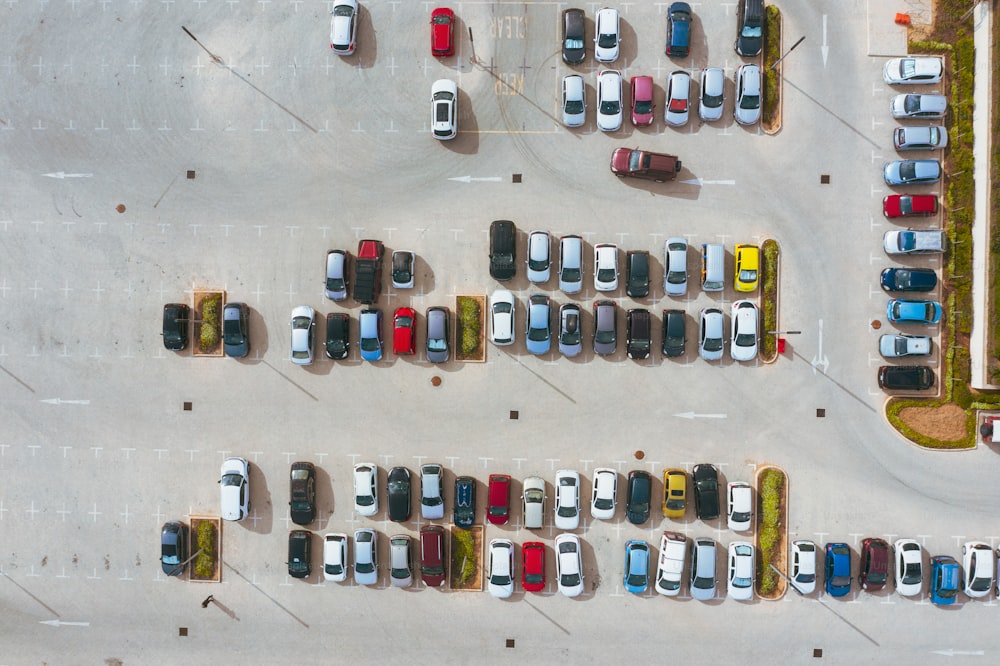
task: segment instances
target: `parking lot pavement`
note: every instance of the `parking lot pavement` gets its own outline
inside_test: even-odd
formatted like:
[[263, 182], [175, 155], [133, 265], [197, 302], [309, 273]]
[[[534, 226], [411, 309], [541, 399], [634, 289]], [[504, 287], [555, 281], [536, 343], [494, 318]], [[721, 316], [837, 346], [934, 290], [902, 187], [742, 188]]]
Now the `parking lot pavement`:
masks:
[[[521, 652], [546, 661], [609, 652], [638, 658], [666, 634], [672, 654], [711, 659], [734, 655], [732, 635], [751, 662], [774, 654], [771, 638], [789, 653], [870, 660], [887, 648], [900, 655], [996, 649], [989, 602], [969, 602], [953, 614], [892, 595], [853, 594], [845, 601], [790, 595], [778, 603], [697, 602], [630, 595], [621, 588], [624, 540], [637, 537], [655, 545], [667, 525], [724, 544], [736, 537], [716, 523], [655, 521], [641, 528], [588, 518], [580, 531], [588, 590], [574, 602], [548, 590], [499, 602], [485, 593], [376, 589], [289, 579], [286, 558], [288, 464], [299, 459], [316, 463], [319, 483], [317, 534], [373, 526], [383, 538], [420, 527], [352, 515], [351, 464], [367, 459], [386, 469], [434, 460], [484, 483], [490, 473], [539, 474], [551, 485], [556, 468], [580, 469], [587, 501], [593, 467], [604, 465], [626, 472], [713, 462], [727, 480], [751, 480], [754, 465], [779, 464], [790, 473], [789, 535], [858, 545], [864, 536], [899, 534], [921, 539], [929, 552], [957, 555], [966, 536], [999, 543], [990, 524], [998, 506], [987, 448], [945, 456], [917, 450], [890, 432], [880, 414], [884, 395], [875, 386], [871, 322], [885, 311], [876, 281], [881, 267], [880, 164], [892, 150], [881, 59], [869, 57], [870, 16], [851, 8], [783, 6], [787, 34], [808, 37], [786, 61], [782, 131], [772, 138], [732, 121], [734, 5], [696, 6], [692, 57], [674, 62], [662, 55], [665, 5], [622, 5], [622, 75], [654, 74], [658, 119], [652, 127], [602, 134], [594, 123], [596, 66], [565, 67], [558, 51], [559, 4], [461, 5], [458, 56], [438, 62], [427, 51], [427, 6], [392, 2], [363, 3], [356, 55], [341, 59], [327, 50], [328, 7], [210, 2], [156, 6], [110, 1], [92, 6], [10, 5], [5, 30], [19, 37], [0, 56], [8, 101], [0, 109], [0, 292], [7, 316], [0, 338], [4, 440], [0, 445], [3, 620], [7, 662], [173, 659], [242, 657], [265, 663], [331, 652], [364, 661], [407, 654], [507, 660]], [[430, 365], [422, 355], [361, 363], [356, 350], [358, 306], [324, 300], [323, 263], [326, 250], [373, 237], [418, 254], [415, 290], [386, 289], [378, 305], [389, 315], [399, 305], [454, 307], [455, 294], [490, 294], [487, 230], [492, 219], [513, 219], [519, 230], [519, 263], [531, 228], [585, 238], [585, 290], [575, 297], [527, 284], [522, 263], [510, 286], [518, 303], [518, 344], [502, 349], [488, 344], [486, 363]], [[651, 251], [653, 294], [639, 302], [614, 293], [619, 309], [681, 307], [688, 315], [689, 352], [680, 360], [628, 361], [625, 356], [533, 357], [523, 347], [524, 304], [535, 290], [590, 310], [594, 243]], [[731, 287], [715, 296], [696, 288], [699, 244], [725, 243], [730, 276], [733, 244], [770, 238], [782, 243], [781, 330], [801, 330], [775, 365], [701, 362], [693, 348], [698, 310], [736, 300]], [[250, 459], [253, 509], [246, 522], [224, 525], [223, 582], [217, 586], [167, 578], [160, 572], [156, 537], [162, 521], [219, 512], [219, 463], [230, 454]], [[161, 308], [208, 286], [250, 305], [251, 353], [245, 360], [203, 359], [162, 349]], [[719, 123], [666, 130], [660, 118], [666, 75], [711, 65], [727, 69], [726, 113]], [[354, 350], [348, 362], [289, 363], [289, 314], [299, 304], [352, 314]], [[685, 163], [677, 181], [662, 186], [620, 182], [606, 171], [611, 150], [624, 144], [671, 152]], [[429, 88], [438, 77], [459, 82], [459, 137], [436, 143], [428, 134]], [[675, 300], [662, 295], [662, 243], [673, 234], [688, 238], [689, 296]], [[569, 71], [584, 75], [590, 109], [586, 126], [573, 132], [558, 126], [558, 80]], [[484, 532], [528, 541], [516, 507], [511, 525]], [[725, 626], [729, 633], [663, 631], [664, 626]], [[547, 527], [536, 535], [550, 547], [556, 532]], [[888, 620], [919, 631], [887, 632]]]

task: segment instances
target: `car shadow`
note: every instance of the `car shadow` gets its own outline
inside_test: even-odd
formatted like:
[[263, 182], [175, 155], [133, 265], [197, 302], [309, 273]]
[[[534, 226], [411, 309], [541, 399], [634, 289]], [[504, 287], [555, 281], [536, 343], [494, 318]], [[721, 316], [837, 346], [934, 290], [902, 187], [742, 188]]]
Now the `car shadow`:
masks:
[[251, 504], [249, 516], [240, 522], [249, 531], [259, 534], [269, 534], [273, 531], [274, 509], [272, 502], [272, 496], [267, 483], [267, 479], [260, 465], [250, 462], [250, 474]]

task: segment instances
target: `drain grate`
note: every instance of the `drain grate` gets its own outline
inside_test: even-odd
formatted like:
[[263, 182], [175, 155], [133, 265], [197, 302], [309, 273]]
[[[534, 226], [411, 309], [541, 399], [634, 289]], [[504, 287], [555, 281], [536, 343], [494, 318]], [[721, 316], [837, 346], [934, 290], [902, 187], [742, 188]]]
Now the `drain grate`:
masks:
[[820, 179], [821, 184], [830, 184], [831, 180], [830, 175], [826, 174], [821, 174]]
[[510, 410], [509, 415], [510, 420], [518, 420], [519, 416], [519, 411], [515, 410]]
[[505, 647], [508, 648], [514, 648], [515, 646], [515, 639], [509, 638], [505, 640]]
[[518, 173], [516, 173], [512, 175], [512, 182], [516, 184], [522, 183], [522, 174]]
[[817, 408], [816, 410], [816, 414], [817, 418], [824, 418], [826, 414], [825, 413], [825, 408]]
[[819, 648], [814, 648], [813, 651], [813, 657], [816, 658], [822, 658], [823, 654], [823, 650]]
[[184, 637], [188, 636], [188, 628], [186, 627], [180, 627], [179, 630], [179, 636]]
[[188, 180], [189, 179], [195, 179], [196, 174], [195, 170], [187, 170], [186, 175]]
[[189, 402], [185, 401], [184, 403], [183, 401], [183, 411], [192, 411], [192, 402]]

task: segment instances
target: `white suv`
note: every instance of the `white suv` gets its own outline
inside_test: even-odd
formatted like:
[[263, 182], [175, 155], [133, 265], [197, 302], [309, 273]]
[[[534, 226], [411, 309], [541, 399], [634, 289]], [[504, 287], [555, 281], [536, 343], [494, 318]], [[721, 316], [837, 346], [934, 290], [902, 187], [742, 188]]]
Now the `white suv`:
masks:
[[593, 478], [593, 491], [591, 505], [591, 514], [594, 519], [609, 520], [614, 517], [616, 504], [617, 482], [617, 472], [611, 468], [595, 468]]
[[580, 477], [577, 471], [571, 470], [558, 470], [555, 476], [555, 488], [556, 498], [554, 504], [554, 520], [556, 528], [563, 530], [575, 530], [579, 525], [579, 509]]
[[249, 483], [250, 465], [246, 459], [241, 457], [230, 457], [223, 462], [221, 468], [221, 515], [224, 520], [239, 521], [247, 517], [250, 507], [250, 488]]
[[372, 463], [359, 463], [354, 466], [354, 479], [355, 511], [361, 516], [372, 516], [377, 514], [379, 506], [376, 486], [377, 478], [377, 467]]

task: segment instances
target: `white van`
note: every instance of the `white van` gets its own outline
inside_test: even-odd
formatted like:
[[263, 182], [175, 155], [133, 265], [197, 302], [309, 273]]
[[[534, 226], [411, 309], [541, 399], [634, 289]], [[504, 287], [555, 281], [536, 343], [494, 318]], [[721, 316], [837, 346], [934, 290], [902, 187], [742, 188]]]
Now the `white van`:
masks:
[[545, 494], [545, 483], [542, 478], [533, 476], [525, 479], [523, 485], [522, 507], [525, 527], [529, 529], [541, 529], [543, 525]]
[[704, 291], [722, 291], [724, 288], [724, 277], [725, 251], [723, 245], [719, 244], [702, 244], [702, 287]]

